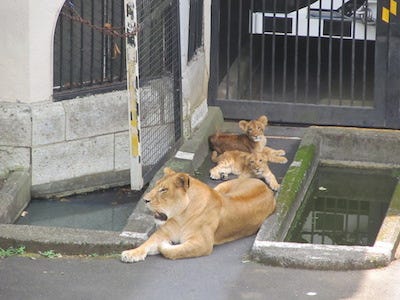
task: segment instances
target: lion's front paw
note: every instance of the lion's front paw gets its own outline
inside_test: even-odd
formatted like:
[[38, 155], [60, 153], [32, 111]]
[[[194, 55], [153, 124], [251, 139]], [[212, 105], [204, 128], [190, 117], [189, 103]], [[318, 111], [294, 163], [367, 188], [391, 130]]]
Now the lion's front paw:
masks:
[[143, 251], [138, 251], [138, 249], [133, 249], [131, 250], [123, 251], [120, 258], [122, 262], [130, 263], [142, 261], [145, 259], [146, 255], [147, 254]]
[[214, 180], [218, 180], [222, 177], [220, 177], [220, 173], [218, 172], [216, 172], [212, 170], [210, 172], [210, 178]]
[[276, 150], [275, 153], [275, 155], [279, 156], [283, 156], [287, 154], [286, 153], [285, 150], [281, 149], [280, 150]]

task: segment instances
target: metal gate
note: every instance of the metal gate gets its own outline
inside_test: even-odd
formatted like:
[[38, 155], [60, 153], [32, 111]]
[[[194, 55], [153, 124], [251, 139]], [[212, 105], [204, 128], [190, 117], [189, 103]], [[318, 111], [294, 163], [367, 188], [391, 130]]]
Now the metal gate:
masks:
[[131, 178], [131, 185], [133, 189], [140, 189], [144, 183], [148, 182], [160, 167], [175, 151], [181, 143], [182, 131], [181, 108], [181, 74], [180, 59], [179, 0], [168, 1], [160, 0], [127, 0], [127, 18], [131, 20], [127, 22], [127, 32], [136, 32], [135, 36], [129, 36], [127, 40], [128, 64], [128, 87], [130, 94]]
[[399, 82], [392, 77], [398, 77], [400, 51], [398, 39], [399, 25], [396, 1], [332, 0], [249, 0], [218, 0], [212, 2], [212, 25], [211, 76], [209, 90], [210, 104], [220, 106], [226, 118], [251, 118], [265, 113], [271, 121], [291, 123], [361, 126], [368, 127], [400, 127], [399, 115]]

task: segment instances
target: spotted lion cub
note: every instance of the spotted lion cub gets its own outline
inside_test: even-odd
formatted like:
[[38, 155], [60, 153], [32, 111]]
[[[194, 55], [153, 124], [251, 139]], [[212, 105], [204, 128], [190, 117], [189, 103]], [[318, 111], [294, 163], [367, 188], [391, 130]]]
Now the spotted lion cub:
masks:
[[220, 155], [216, 151], [212, 151], [211, 160], [218, 165], [210, 170], [210, 179], [227, 179], [228, 175], [231, 174], [237, 175], [240, 177], [250, 177], [263, 178], [273, 191], [277, 191], [280, 186], [271, 170], [269, 169], [268, 162], [279, 163], [287, 163], [284, 150], [277, 150], [269, 148], [265, 148], [262, 152], [249, 153], [235, 150], [231, 151], [227, 151]]

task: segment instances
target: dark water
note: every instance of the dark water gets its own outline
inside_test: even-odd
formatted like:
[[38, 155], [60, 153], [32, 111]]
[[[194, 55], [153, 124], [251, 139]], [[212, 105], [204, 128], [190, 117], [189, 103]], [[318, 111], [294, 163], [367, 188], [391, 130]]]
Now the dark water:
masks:
[[22, 224], [55, 227], [62, 227], [101, 230], [118, 231], [122, 230], [126, 223], [129, 217], [141, 196], [142, 192], [131, 191], [128, 187], [105, 190], [62, 198], [50, 199], [33, 199], [25, 210], [26, 214], [23, 218], [22, 215], [16, 222], [16, 224]]
[[305, 198], [284, 241], [303, 243], [339, 245], [351, 245], [372, 246], [382, 223], [398, 180], [389, 170], [384, 170], [334, 167], [330, 166], [319, 166], [307, 192]]

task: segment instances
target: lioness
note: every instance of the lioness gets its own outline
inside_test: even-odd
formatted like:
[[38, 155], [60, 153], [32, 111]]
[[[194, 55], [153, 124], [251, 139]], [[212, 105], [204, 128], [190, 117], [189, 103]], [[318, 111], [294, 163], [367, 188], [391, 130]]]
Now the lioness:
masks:
[[248, 121], [242, 120], [239, 122], [239, 126], [246, 134], [239, 134], [221, 133], [217, 132], [209, 137], [209, 143], [212, 150], [216, 151], [221, 154], [226, 151], [237, 150], [247, 152], [259, 152], [263, 150], [265, 146], [267, 141], [264, 132], [266, 127], [268, 123], [268, 118], [264, 115], [257, 118], [259, 119]]
[[265, 148], [263, 152], [259, 152], [249, 153], [235, 150], [233, 151], [227, 151], [218, 156], [216, 151], [213, 151], [210, 159], [218, 165], [210, 170], [210, 179], [226, 179], [229, 174], [239, 175], [239, 177], [255, 177], [264, 179], [273, 191], [277, 191], [280, 186], [275, 177], [268, 166], [268, 162], [281, 163], [286, 163], [287, 161], [284, 150], [275, 150], [271, 148]]
[[122, 252], [121, 260], [125, 262], [135, 262], [144, 260], [146, 256], [160, 253], [167, 258], [173, 259], [195, 257], [209, 255], [212, 251], [214, 245], [225, 243], [234, 240], [255, 234], [267, 216], [273, 213], [276, 204], [273, 192], [260, 179], [248, 178], [235, 179], [220, 184], [213, 189], [207, 185], [185, 173], [177, 173], [165, 167], [163, 178], [158, 181], [153, 189], [142, 198], [147, 206], [154, 214], [155, 219], [163, 222], [156, 231], [140, 247]]

